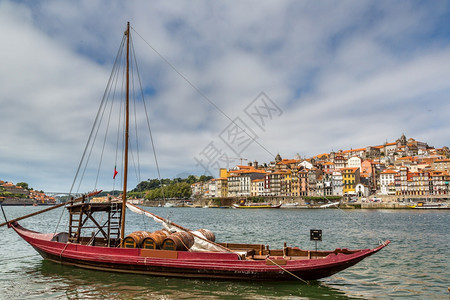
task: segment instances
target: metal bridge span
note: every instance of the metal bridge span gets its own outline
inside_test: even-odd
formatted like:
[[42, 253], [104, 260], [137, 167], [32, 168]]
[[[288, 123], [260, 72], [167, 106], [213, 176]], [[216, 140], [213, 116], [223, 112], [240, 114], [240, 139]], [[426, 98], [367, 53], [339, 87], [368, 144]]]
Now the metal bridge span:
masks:
[[53, 192], [49, 191], [51, 192], [46, 192], [44, 193], [48, 196], [54, 197], [61, 196], [69, 196], [69, 195], [74, 197], [75, 198], [81, 197], [84, 194], [82, 193], [74, 193], [70, 194], [67, 192]]

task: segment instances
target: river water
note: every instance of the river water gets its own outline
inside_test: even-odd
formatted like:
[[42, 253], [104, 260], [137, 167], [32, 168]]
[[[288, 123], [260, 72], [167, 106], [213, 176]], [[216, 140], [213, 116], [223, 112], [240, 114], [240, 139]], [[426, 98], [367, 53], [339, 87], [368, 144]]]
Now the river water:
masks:
[[[285, 241], [290, 246], [298, 246], [304, 249], [314, 249], [316, 245], [309, 240], [309, 229], [323, 229], [323, 241], [317, 243], [317, 249], [328, 250], [339, 248], [372, 248], [378, 245], [379, 240], [391, 239], [391, 244], [384, 249], [354, 266], [333, 276], [306, 284], [297, 280], [282, 282], [251, 282], [184, 279], [123, 274], [86, 270], [45, 261], [11, 229], [0, 227], [0, 299], [275, 299], [376, 299], [383, 298], [449, 299], [450, 294], [447, 289], [450, 285], [450, 211], [388, 210], [288, 209], [249, 210], [209, 208], [147, 208], [151, 211], [176, 223], [192, 229], [207, 228], [214, 232], [218, 242], [261, 243], [270, 245], [272, 249], [282, 247]], [[62, 215], [61, 224], [67, 225], [67, 215], [62, 208], [19, 222], [26, 228], [43, 232], [54, 232], [58, 219]], [[161, 228], [146, 217], [127, 212], [127, 233], [142, 229], [152, 231]], [[9, 219], [43, 209], [38, 207], [3, 207]], [[59, 231], [67, 231], [62, 226]]]

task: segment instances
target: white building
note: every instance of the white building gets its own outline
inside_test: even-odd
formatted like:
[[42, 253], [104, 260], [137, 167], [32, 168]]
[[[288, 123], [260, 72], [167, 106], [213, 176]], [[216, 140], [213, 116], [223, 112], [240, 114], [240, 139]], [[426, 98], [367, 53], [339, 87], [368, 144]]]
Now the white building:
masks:
[[335, 196], [342, 196], [343, 194], [343, 179], [341, 171], [334, 171], [332, 174], [332, 194]]
[[196, 182], [198, 183], [191, 184], [192, 197], [197, 196], [203, 195], [203, 183], [201, 182]]
[[264, 183], [264, 179], [253, 179], [251, 183], [251, 196], [263, 196], [265, 193]]
[[250, 196], [251, 192], [251, 179], [249, 174], [241, 174], [241, 176], [239, 178], [239, 192], [237, 196], [241, 197], [245, 197]]
[[297, 165], [301, 166], [305, 167], [304, 168], [309, 170], [313, 168], [313, 165], [309, 162], [305, 160], [303, 161]]
[[240, 176], [236, 174], [232, 174], [227, 178], [228, 192], [228, 196], [231, 197], [238, 197], [238, 195], [240, 191]]
[[360, 183], [359, 182], [356, 186], [355, 184], [355, 192], [358, 197], [365, 197], [369, 196], [369, 190], [368, 186]]
[[389, 194], [389, 186], [394, 184], [395, 180], [395, 174], [397, 174], [398, 173], [394, 170], [390, 169], [387, 169], [380, 173], [380, 194], [387, 195]]
[[213, 198], [217, 196], [217, 191], [216, 186], [214, 178], [213, 180], [208, 181], [208, 194], [206, 196], [210, 198]]
[[357, 168], [361, 169], [361, 165], [362, 161], [360, 157], [354, 156], [347, 160], [347, 168]]

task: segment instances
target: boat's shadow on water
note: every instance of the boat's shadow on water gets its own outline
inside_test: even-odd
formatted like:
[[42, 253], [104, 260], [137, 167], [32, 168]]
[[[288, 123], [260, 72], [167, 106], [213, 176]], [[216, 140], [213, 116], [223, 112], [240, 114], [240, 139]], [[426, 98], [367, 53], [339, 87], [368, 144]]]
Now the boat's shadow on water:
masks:
[[329, 287], [318, 281], [311, 281], [306, 284], [297, 280], [293, 281], [263, 282], [189, 279], [114, 273], [110, 272], [96, 271], [61, 265], [46, 261], [42, 261], [29, 275], [39, 275], [43, 281], [50, 282], [52, 286], [48, 292], [54, 295], [59, 294], [61, 298], [76, 299], [84, 299], [88, 298], [97, 299], [198, 299], [202, 298], [215, 299], [273, 299], [349, 299], [343, 292]]

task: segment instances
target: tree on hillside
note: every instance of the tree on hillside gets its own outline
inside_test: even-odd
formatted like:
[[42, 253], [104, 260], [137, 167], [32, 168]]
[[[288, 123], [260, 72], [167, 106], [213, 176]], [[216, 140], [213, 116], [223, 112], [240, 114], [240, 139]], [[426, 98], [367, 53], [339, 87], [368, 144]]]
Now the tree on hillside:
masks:
[[189, 175], [186, 180], [186, 181], [188, 184], [192, 184], [196, 182], [197, 180], [195, 176], [193, 175]]
[[159, 179], [148, 179], [147, 181], [143, 181], [138, 184], [134, 190], [133, 188], [133, 192], [142, 192], [146, 191], [160, 187], [161, 183]]
[[186, 182], [179, 182], [181, 183], [176, 183], [159, 188], [146, 191], [145, 198], [148, 199], [152, 200], [159, 199], [163, 198], [163, 194], [165, 198], [189, 198], [191, 195], [191, 191], [190, 186], [191, 185]]
[[186, 178], [179, 178], [179, 177], [171, 179], [167, 178], [160, 179], [149, 179], [145, 181], [140, 182], [131, 192], [144, 192], [155, 189], [161, 188], [162, 186], [167, 187], [176, 184], [181, 183], [185, 183], [190, 185], [199, 181], [203, 181], [204, 182], [209, 180], [213, 178], [212, 176], [207, 176], [203, 175], [199, 177], [199, 178], [193, 175], [190, 175]]
[[30, 190], [28, 183], [22, 182], [20, 182], [15, 185], [18, 186], [19, 186], [25, 189]]
[[205, 182], [214, 178], [215, 177], [211, 176], [202, 175], [201, 177], [200, 175], [199, 181], [204, 182]]

